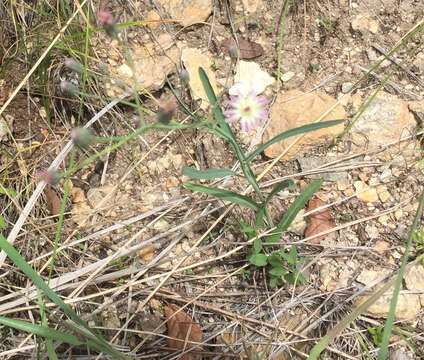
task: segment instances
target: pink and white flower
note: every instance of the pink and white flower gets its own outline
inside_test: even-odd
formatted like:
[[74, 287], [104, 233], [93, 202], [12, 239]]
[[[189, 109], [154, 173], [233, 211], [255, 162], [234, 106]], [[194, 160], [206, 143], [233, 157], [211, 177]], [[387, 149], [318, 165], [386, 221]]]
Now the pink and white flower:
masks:
[[224, 113], [227, 122], [233, 123], [239, 121], [240, 123], [241, 130], [245, 132], [249, 132], [257, 128], [265, 122], [268, 116], [268, 112], [266, 108], [268, 101], [265, 96], [260, 96], [254, 90], [249, 92], [240, 92], [236, 95], [230, 97], [227, 108]]

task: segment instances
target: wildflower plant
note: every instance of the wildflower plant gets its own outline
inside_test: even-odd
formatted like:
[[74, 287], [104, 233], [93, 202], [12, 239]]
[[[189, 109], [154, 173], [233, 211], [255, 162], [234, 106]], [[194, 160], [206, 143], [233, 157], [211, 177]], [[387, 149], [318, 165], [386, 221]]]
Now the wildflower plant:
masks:
[[[211, 106], [215, 122], [203, 125], [213, 134], [227, 141], [233, 150], [239, 162], [244, 177], [254, 191], [255, 196], [251, 197], [224, 189], [196, 184], [192, 182], [186, 183], [185, 187], [190, 190], [207, 194], [254, 211], [256, 220], [254, 226], [240, 223], [241, 229], [252, 246], [252, 251], [248, 259], [251, 264], [257, 267], [263, 267], [267, 269], [271, 287], [281, 286], [285, 282], [303, 282], [305, 279], [298, 269], [298, 258], [296, 246], [291, 246], [289, 250], [280, 249], [268, 252], [265, 247], [270, 247], [279, 241], [283, 232], [287, 230], [299, 211], [303, 208], [316, 191], [320, 188], [323, 180], [315, 180], [301, 193], [275, 226], [268, 212], [268, 206], [273, 197], [285, 188], [293, 186], [292, 181], [285, 181], [278, 183], [270, 193], [266, 194], [261, 190], [251, 167], [252, 161], [269, 146], [287, 138], [341, 123], [344, 120], [336, 120], [310, 124], [281, 133], [258, 147], [251, 154], [246, 154], [238, 143], [229, 123], [240, 122], [241, 131], [251, 131], [261, 125], [267, 118], [267, 99], [252, 91], [238, 94], [228, 101], [224, 112], [221, 107], [207, 76], [205, 71], [200, 67], [199, 75]], [[211, 179], [239, 175], [228, 169], [208, 169], [203, 172], [192, 167], [184, 168], [184, 174], [194, 179]], [[189, 112], [194, 118], [198, 116]], [[261, 237], [261, 233], [268, 234]]]

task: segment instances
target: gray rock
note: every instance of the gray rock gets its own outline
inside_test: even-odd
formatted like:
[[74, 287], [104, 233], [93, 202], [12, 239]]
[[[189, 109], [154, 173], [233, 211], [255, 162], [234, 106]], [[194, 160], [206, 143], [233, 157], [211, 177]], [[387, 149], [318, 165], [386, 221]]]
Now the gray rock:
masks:
[[370, 61], [376, 61], [378, 58], [378, 56], [375, 50], [373, 49], [368, 49], [367, 51], [366, 49], [367, 56]]
[[353, 83], [349, 82], [346, 82], [341, 85], [341, 90], [343, 94], [345, 94], [349, 92], [350, 92], [353, 87]]
[[416, 125], [414, 117], [408, 108], [408, 103], [391, 94], [384, 92], [380, 92], [373, 100], [364, 112], [352, 126], [351, 133], [355, 146], [361, 149], [368, 148], [368, 150], [376, 150], [381, 147], [397, 141], [413, 132]]
[[5, 116], [6, 119], [0, 118], [0, 141], [6, 140], [9, 135], [9, 132], [13, 132], [13, 123], [14, 119], [12, 116], [8, 115]]
[[[337, 157], [333, 156], [329, 156], [325, 157], [301, 157], [297, 158], [298, 161], [303, 172], [313, 171], [318, 170], [318, 168], [326, 164], [337, 160]], [[324, 180], [338, 182], [336, 181], [340, 181], [347, 180], [348, 176], [347, 172], [343, 171], [338, 171], [330, 170], [326, 172], [322, 172], [315, 174], [305, 175], [305, 177], [313, 179], [323, 178]]]
[[281, 76], [281, 80], [284, 82], [287, 82], [292, 79], [295, 75], [295, 73], [291, 71], [287, 72], [286, 72]]
[[402, 349], [398, 349], [393, 351], [390, 353], [390, 360], [413, 360], [414, 358], [413, 356], [404, 350]]

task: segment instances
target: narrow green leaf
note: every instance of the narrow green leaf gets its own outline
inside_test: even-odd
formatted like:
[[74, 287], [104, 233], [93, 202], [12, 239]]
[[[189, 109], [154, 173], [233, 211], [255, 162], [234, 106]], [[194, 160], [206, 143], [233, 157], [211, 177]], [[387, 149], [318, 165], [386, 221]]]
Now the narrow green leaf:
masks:
[[87, 323], [78, 317], [75, 311], [60, 298], [44, 281], [38, 274], [25, 260], [7, 240], [5, 237], [0, 234], [0, 249], [2, 249], [19, 269], [33, 282], [36, 287], [44, 292], [46, 296], [60, 308], [73, 321], [86, 329], [94, 337], [97, 344], [97, 348], [101, 348], [105, 352], [119, 359], [127, 359], [127, 357], [114, 349], [98, 334], [91, 330]]
[[290, 188], [294, 186], [294, 182], [291, 180], [284, 180], [284, 181], [277, 183], [272, 190], [268, 195], [264, 202], [260, 205], [260, 209], [258, 210], [256, 214], [256, 218], [255, 222], [257, 227], [261, 228], [262, 227], [264, 223], [264, 219], [266, 211], [265, 211], [268, 204], [276, 194], [277, 194], [285, 188]]
[[266, 255], [262, 253], [258, 253], [250, 256], [248, 260], [252, 264], [259, 267], [263, 267], [267, 265], [267, 255]]
[[187, 176], [194, 179], [204, 179], [208, 180], [218, 178], [222, 178], [228, 176], [237, 176], [237, 174], [231, 170], [227, 169], [215, 169], [213, 168], [205, 170], [198, 170], [193, 167], [185, 167], [183, 170], [183, 175]]
[[7, 188], [3, 187], [0, 183], [0, 195], [5, 195], [11, 197], [16, 197], [17, 194], [15, 190], [11, 188]]
[[221, 124], [222, 122], [226, 123], [224, 115], [218, 103], [218, 100], [213, 89], [206, 72], [205, 71], [202, 67], [199, 67], [199, 71], [198, 69], [200, 79], [202, 83], [204, 90], [212, 107], [212, 110], [216, 120]]
[[200, 67], [198, 71], [199, 71], [199, 76], [203, 86], [205, 92], [211, 105], [213, 115], [219, 126], [221, 130], [228, 139], [236, 140], [235, 139], [234, 135], [225, 119], [225, 117], [220, 106], [212, 86], [206, 73], [204, 69]]
[[267, 237], [267, 242], [277, 242], [280, 238], [282, 233], [288, 229], [290, 225], [293, 221], [300, 210], [305, 207], [306, 204], [314, 194], [321, 186], [323, 181], [321, 178], [320, 180], [316, 180], [309, 184], [307, 188], [301, 193], [291, 205], [286, 212], [280, 221], [276, 228], [275, 233]]
[[192, 191], [197, 192], [201, 192], [210, 195], [214, 196], [223, 200], [227, 201], [246, 207], [256, 210], [260, 207], [254, 200], [249, 197], [242, 195], [238, 194], [234, 192], [222, 189], [209, 187], [201, 185], [190, 183], [185, 183], [184, 187]]
[[6, 222], [4, 219], [4, 218], [1, 214], [0, 216], [0, 230], [4, 230], [7, 227]]
[[252, 161], [255, 157], [261, 153], [270, 146], [285, 139], [298, 135], [309, 132], [337, 125], [344, 122], [344, 120], [332, 120], [330, 121], [320, 122], [309, 124], [293, 129], [283, 132], [277, 135], [265, 143], [260, 146], [247, 156], [246, 161]]
[[59, 331], [48, 327], [30, 323], [25, 321], [15, 319], [11, 319], [6, 317], [0, 316], [0, 324], [19, 330], [23, 331], [52, 340], [59, 341], [76, 346], [79, 346], [85, 343], [79, 340], [76, 336]]
[[256, 213], [255, 223], [257, 228], [262, 228], [264, 225], [265, 211], [265, 207], [261, 206], [257, 212]]

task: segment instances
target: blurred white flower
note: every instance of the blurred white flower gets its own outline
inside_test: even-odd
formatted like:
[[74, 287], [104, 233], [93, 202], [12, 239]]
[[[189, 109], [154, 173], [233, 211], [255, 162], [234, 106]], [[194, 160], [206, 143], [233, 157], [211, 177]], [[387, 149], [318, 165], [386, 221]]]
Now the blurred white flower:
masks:
[[264, 123], [268, 116], [268, 112], [266, 108], [268, 101], [266, 97], [257, 95], [255, 91], [251, 91], [247, 92], [243, 92], [231, 97], [227, 104], [224, 114], [227, 121], [231, 123], [239, 121], [240, 125], [242, 131], [247, 132], [252, 131]]

